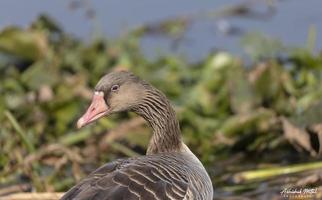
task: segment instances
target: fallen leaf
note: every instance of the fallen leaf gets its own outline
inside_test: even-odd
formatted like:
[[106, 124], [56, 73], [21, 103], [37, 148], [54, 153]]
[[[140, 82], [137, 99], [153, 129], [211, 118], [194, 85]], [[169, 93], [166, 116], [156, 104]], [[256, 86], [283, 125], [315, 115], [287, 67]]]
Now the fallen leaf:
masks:
[[281, 119], [283, 127], [284, 135], [287, 140], [297, 149], [299, 150], [303, 149], [309, 152], [312, 156], [316, 156], [318, 152], [315, 150], [313, 146], [311, 141], [310, 134], [305, 130], [298, 127], [297, 127], [287, 120], [286, 118], [282, 117]]

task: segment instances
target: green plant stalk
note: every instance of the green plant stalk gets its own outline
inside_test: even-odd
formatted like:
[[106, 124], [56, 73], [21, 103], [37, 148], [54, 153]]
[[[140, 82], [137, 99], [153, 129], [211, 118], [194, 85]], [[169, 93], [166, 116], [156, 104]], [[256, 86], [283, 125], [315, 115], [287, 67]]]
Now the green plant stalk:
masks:
[[[75, 132], [70, 132], [66, 134], [58, 139], [59, 143], [60, 143], [66, 146], [71, 146], [80, 142], [84, 141], [90, 137], [101, 131], [101, 127], [100, 129], [96, 129], [96, 131], [92, 131], [92, 129], [86, 128], [85, 128]], [[105, 122], [103, 125], [105, 129], [109, 129], [114, 128], [114, 124], [113, 123]], [[102, 121], [101, 123], [103, 123]]]
[[139, 154], [127, 147], [117, 142], [113, 141], [114, 142], [110, 142], [109, 145], [114, 149], [118, 151], [123, 153], [124, 154], [129, 157], [137, 157], [141, 155]]
[[46, 190], [42, 180], [41, 181], [41, 177], [39, 175], [37, 168], [39, 168], [39, 165], [34, 164], [31, 166], [35, 169], [33, 170], [31, 170], [31, 179], [34, 186], [38, 192], [42, 192]]
[[[29, 153], [33, 153], [35, 152], [35, 148], [28, 138], [25, 132], [24, 132], [16, 119], [10, 111], [6, 110], [5, 113], [5, 115], [8, 119], [16, 131], [23, 142]], [[32, 163], [31, 167], [34, 169], [30, 171], [31, 177], [30, 177], [33, 183], [37, 190], [38, 191], [44, 191], [44, 187], [40, 179], [39, 172], [38, 174], [39, 169], [39, 165], [38, 162], [34, 162], [36, 163]]]
[[249, 183], [251, 184], [235, 185], [229, 186], [225, 186], [221, 187], [222, 190], [228, 192], [239, 192], [243, 191], [252, 190], [258, 188], [258, 183]]
[[25, 133], [22, 129], [21, 127], [14, 116], [12, 114], [10, 111], [6, 110], [5, 113], [5, 115], [9, 120], [13, 127], [16, 131], [21, 139], [23, 143], [27, 149], [29, 153], [31, 153], [35, 152], [35, 148], [33, 144], [30, 141]]
[[312, 170], [322, 168], [322, 162], [315, 162], [313, 163], [303, 164], [291, 165], [293, 166], [278, 167], [263, 169], [254, 170], [242, 172], [235, 174], [233, 178], [235, 182], [239, 182], [237, 183], [255, 180], [261, 179], [260, 180], [276, 176], [294, 173], [310, 170]]
[[77, 133], [71, 133], [67, 134], [60, 138], [59, 139], [59, 143], [60, 143], [66, 146], [70, 146], [82, 141], [84, 141], [88, 138], [93, 134], [90, 130], [91, 129], [85, 129], [81, 131], [80, 131]]

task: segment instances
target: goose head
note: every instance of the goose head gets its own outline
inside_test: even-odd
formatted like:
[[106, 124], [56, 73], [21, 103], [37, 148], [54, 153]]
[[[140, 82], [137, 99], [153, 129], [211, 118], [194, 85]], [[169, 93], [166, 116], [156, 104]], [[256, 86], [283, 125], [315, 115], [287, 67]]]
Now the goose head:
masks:
[[97, 84], [92, 98], [92, 102], [83, 116], [79, 119], [77, 123], [77, 127], [80, 128], [85, 126], [97, 120], [102, 117], [115, 113], [130, 110], [135, 108], [141, 102], [145, 95], [145, 91], [147, 90], [147, 84], [131, 73], [124, 71], [120, 71], [116, 72], [112, 72], [103, 76]]

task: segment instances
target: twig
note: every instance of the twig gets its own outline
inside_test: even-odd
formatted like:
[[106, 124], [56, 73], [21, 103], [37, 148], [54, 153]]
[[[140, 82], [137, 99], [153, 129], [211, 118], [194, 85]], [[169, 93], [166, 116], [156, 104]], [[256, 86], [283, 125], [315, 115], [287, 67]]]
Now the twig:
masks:
[[13, 185], [6, 187], [0, 189], [0, 198], [1, 200], [1, 196], [7, 195], [20, 192], [24, 192], [30, 190], [32, 186], [28, 183], [24, 183], [26, 184], [21, 184]]

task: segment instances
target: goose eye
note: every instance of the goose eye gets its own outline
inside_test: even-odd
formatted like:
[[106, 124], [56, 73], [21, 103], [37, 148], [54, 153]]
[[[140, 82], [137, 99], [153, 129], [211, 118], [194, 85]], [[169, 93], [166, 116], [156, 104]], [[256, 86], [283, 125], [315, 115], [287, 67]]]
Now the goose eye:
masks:
[[119, 89], [119, 85], [114, 85], [111, 87], [111, 91], [115, 92], [116, 91]]

